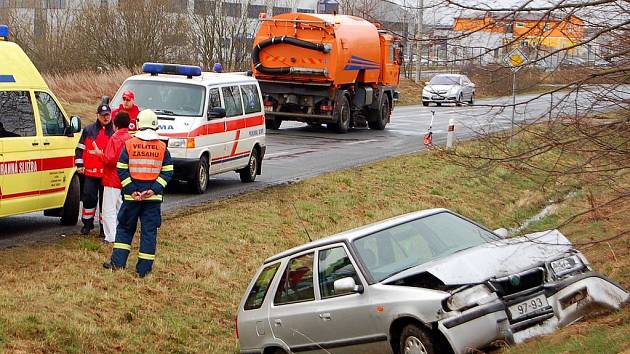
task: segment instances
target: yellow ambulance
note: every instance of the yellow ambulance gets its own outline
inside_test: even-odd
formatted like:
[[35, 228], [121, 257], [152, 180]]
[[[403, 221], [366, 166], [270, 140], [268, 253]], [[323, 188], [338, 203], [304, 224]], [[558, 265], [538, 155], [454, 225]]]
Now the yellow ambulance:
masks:
[[16, 44], [9, 41], [9, 27], [0, 24], [0, 217], [43, 210], [45, 215], [60, 217], [62, 224], [73, 225], [77, 223], [79, 210], [80, 194], [80, 185], [74, 161], [74, 153], [79, 137], [81, 125], [78, 117], [69, 118], [34, 65], [22, 49]]

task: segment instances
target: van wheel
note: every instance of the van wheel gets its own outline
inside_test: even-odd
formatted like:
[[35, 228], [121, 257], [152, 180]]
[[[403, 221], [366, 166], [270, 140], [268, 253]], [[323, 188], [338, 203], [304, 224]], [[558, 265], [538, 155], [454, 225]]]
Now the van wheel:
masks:
[[208, 186], [209, 172], [209, 168], [207, 156], [203, 155], [198, 162], [195, 175], [194, 180], [190, 181], [191, 191], [196, 194], [202, 194], [206, 192]]
[[375, 119], [367, 122], [370, 129], [379, 130], [384, 130], [390, 118], [391, 111], [389, 103], [389, 99], [386, 95], [382, 101], [380, 109], [373, 114], [371, 118]]
[[267, 129], [276, 130], [277, 130], [280, 128], [282, 121], [283, 120], [277, 119], [265, 119], [265, 124]]
[[413, 324], [409, 324], [403, 328], [400, 337], [399, 347], [400, 349], [400, 354], [435, 354], [432, 341], [428, 333], [417, 325]]
[[238, 171], [239, 173], [241, 182], [246, 183], [254, 182], [256, 178], [259, 164], [259, 155], [258, 151], [254, 148], [250, 156], [248, 165], [244, 168]]
[[336, 123], [330, 124], [329, 123], [329, 127], [334, 129], [339, 133], [347, 133], [349, 128], [351, 115], [350, 106], [348, 99], [345, 95], [342, 95], [340, 100], [335, 108], [334, 118]]
[[61, 221], [60, 219], [62, 225], [76, 225], [78, 221], [79, 212], [80, 206], [80, 184], [79, 179], [75, 174], [71, 180], [64, 204], [61, 211]]

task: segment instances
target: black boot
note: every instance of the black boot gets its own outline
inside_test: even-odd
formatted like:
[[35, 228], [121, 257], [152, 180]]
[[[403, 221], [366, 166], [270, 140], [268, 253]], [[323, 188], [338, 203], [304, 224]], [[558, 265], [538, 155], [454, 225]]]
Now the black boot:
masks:
[[83, 220], [84, 225], [83, 226], [80, 231], [82, 235], [88, 235], [92, 229], [94, 229], [93, 221], [89, 220]]
[[107, 262], [103, 263], [103, 268], [113, 270], [123, 269], [123, 267], [119, 267], [115, 265], [110, 261], [111, 262]]

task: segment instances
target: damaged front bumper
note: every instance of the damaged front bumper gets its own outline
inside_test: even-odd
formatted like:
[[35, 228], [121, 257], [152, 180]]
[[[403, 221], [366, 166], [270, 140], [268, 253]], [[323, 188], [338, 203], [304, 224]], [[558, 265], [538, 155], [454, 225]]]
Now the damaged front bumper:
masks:
[[[519, 343], [529, 338], [550, 333], [561, 327], [580, 319], [596, 308], [601, 308], [613, 310], [618, 309], [630, 300], [630, 294], [619, 285], [599, 273], [593, 272], [587, 272], [562, 280], [545, 284], [532, 292], [522, 293], [515, 296], [500, 298], [488, 303], [474, 307], [462, 312], [455, 316], [449, 317], [438, 322], [438, 327], [449, 342], [455, 353], [464, 353], [470, 349], [484, 347], [495, 341], [503, 340], [509, 343]], [[514, 307], [533, 298], [548, 302], [539, 309], [524, 316], [512, 320]]]

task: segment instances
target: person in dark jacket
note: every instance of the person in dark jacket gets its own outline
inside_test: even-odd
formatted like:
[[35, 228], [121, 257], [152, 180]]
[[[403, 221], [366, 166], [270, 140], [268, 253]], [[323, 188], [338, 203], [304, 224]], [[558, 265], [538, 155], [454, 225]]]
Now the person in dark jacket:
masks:
[[139, 107], [135, 103], [135, 94], [132, 90], [128, 90], [123, 93], [122, 98], [122, 102], [119, 106], [112, 111], [112, 117], [115, 118], [118, 112], [127, 112], [130, 117], [129, 131], [137, 131], [137, 117], [140, 111]]
[[132, 138], [128, 130], [130, 122], [130, 118], [128, 112], [121, 111], [116, 114], [113, 121], [115, 131], [104, 150], [99, 153], [104, 163], [104, 174], [102, 180], [103, 189], [102, 222], [104, 234], [104, 242], [109, 243], [114, 243], [117, 224], [117, 215], [122, 203], [121, 194], [121, 185], [116, 166], [122, 150], [126, 141]]
[[[84, 174], [84, 180], [81, 198], [83, 205], [81, 217], [83, 225], [80, 233], [87, 235], [94, 227], [94, 220], [97, 204], [101, 210], [102, 204], [103, 188], [101, 182], [104, 171], [104, 164], [98, 152], [104, 149], [113, 133], [113, 129], [111, 121], [111, 110], [109, 105], [103, 103], [97, 107], [97, 121], [89, 125], [83, 130], [75, 152], [75, 162], [78, 172]], [[101, 234], [103, 232], [101, 223]]]

